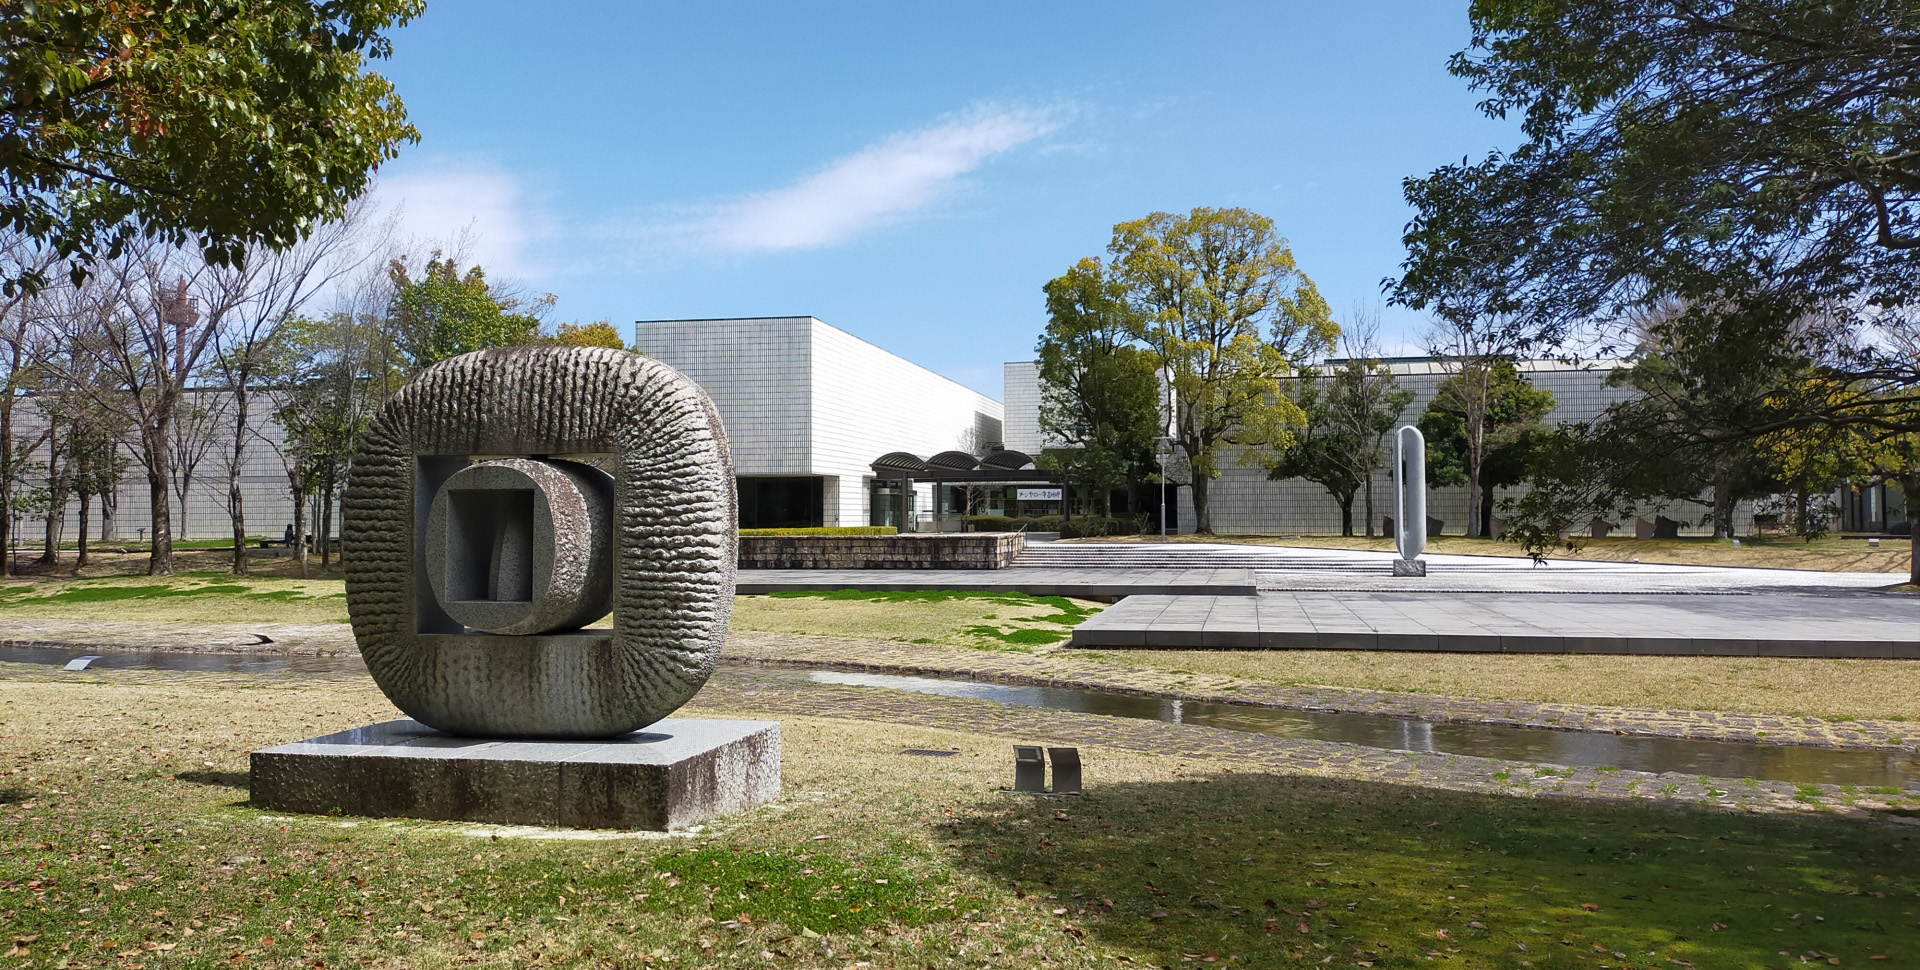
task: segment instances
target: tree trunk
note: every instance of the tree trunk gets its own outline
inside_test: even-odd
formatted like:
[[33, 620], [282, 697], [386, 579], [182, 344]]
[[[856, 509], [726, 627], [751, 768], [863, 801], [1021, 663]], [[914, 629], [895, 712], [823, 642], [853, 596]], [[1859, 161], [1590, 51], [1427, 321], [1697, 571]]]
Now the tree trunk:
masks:
[[1466, 535], [1470, 538], [1482, 535], [1481, 527], [1483, 498], [1481, 492], [1480, 471], [1482, 460], [1477, 448], [1470, 444], [1468, 456], [1469, 467], [1467, 474], [1467, 512]]
[[246, 376], [243, 372], [234, 389], [234, 404], [236, 412], [236, 421], [232, 456], [229, 464], [228, 493], [230, 519], [234, 542], [232, 572], [237, 575], [247, 575], [249, 571], [243, 493], [241, 487], [241, 472], [247, 428], [249, 400], [245, 387]]
[[177, 492], [180, 502], [179, 539], [190, 539], [190, 520], [188, 504], [188, 497], [190, 492], [193, 469], [189, 466], [181, 469], [179, 474], [176, 478]]
[[331, 521], [335, 489], [332, 483], [328, 483], [322, 488], [320, 517], [316, 530], [320, 552], [320, 560], [321, 572], [323, 576], [328, 574], [330, 566], [331, 540]]
[[1901, 477], [1901, 487], [1906, 497], [1907, 519], [1910, 537], [1910, 557], [1909, 582], [1920, 586], [1920, 516], [1916, 515], [1916, 506], [1920, 504], [1920, 470]]
[[1353, 493], [1349, 492], [1344, 496], [1334, 495], [1341, 509], [1342, 531], [1342, 537], [1354, 537], [1353, 518]]
[[44, 521], [43, 553], [38, 560], [39, 565], [51, 566], [58, 562], [59, 526], [64, 518], [65, 492], [63, 485], [64, 475], [60, 465], [61, 457], [59, 447], [58, 422], [50, 420], [47, 432], [48, 457], [47, 468], [47, 490], [48, 504]]
[[306, 495], [304, 489], [297, 484], [292, 487], [293, 507], [295, 517], [294, 526], [294, 538], [289, 551], [296, 560], [300, 577], [307, 578], [306, 537]]
[[1210, 480], [1206, 475], [1194, 474], [1189, 486], [1195, 511], [1194, 533], [1209, 535], [1213, 534], [1210, 518], [1209, 484]]
[[78, 495], [79, 501], [79, 508], [76, 565], [84, 568], [89, 562], [88, 547], [88, 521], [90, 516], [92, 495], [89, 491], [81, 490]]
[[1809, 537], [1809, 517], [1810, 505], [1808, 493], [1809, 483], [1804, 475], [1795, 486], [1795, 500], [1794, 527], [1796, 534], [1805, 537]]
[[1714, 525], [1712, 539], [1732, 539], [1731, 517], [1734, 503], [1733, 490], [1730, 482], [1724, 480], [1714, 484], [1713, 495], [1713, 513]]
[[12, 527], [11, 522], [14, 476], [13, 458], [12, 417], [13, 393], [11, 387], [0, 387], [0, 392], [4, 392], [4, 400], [0, 400], [0, 578], [13, 576], [13, 565], [11, 553]]
[[149, 575], [171, 575], [173, 571], [171, 522], [172, 492], [170, 458], [167, 446], [167, 429], [161, 421], [161, 426], [147, 430], [143, 444], [149, 489], [152, 534], [150, 546]]
[[1371, 471], [1365, 476], [1364, 489], [1364, 508], [1365, 536], [1372, 539], [1375, 535], [1374, 527], [1373, 478]]

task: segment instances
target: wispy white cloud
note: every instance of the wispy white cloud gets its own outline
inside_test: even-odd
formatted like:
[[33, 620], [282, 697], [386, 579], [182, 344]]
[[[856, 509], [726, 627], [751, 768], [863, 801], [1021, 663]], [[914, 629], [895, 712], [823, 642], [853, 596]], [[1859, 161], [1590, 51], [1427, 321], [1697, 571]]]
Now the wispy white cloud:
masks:
[[488, 165], [451, 160], [427, 160], [382, 179], [376, 189], [376, 205], [397, 219], [399, 240], [411, 244], [456, 248], [464, 244], [466, 261], [484, 266], [491, 276], [522, 278], [539, 274], [541, 268], [534, 251], [548, 234], [544, 221], [516, 176]]
[[1046, 108], [979, 106], [915, 131], [897, 133], [843, 158], [787, 187], [752, 194], [716, 204], [668, 232], [710, 250], [739, 253], [810, 249], [841, 243], [870, 230], [898, 222], [944, 197], [968, 174], [992, 158], [1051, 133], [1062, 126], [1061, 110]]

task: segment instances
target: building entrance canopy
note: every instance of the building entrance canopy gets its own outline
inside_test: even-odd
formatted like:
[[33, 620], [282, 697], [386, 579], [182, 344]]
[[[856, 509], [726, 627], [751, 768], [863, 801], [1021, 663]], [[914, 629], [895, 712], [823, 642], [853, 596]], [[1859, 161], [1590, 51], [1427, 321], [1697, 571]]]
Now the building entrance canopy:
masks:
[[[1031, 457], [1019, 451], [999, 450], [981, 458], [959, 451], [946, 451], [924, 459], [909, 452], [890, 452], [871, 463], [876, 478], [900, 482], [902, 508], [899, 520], [903, 526], [910, 521], [904, 505], [915, 481], [932, 481], [937, 489], [949, 483], [987, 484], [1059, 483], [1057, 474], [1035, 468]], [[936, 524], [941, 519], [940, 505], [936, 499], [934, 512]]]
[[877, 477], [920, 481], [1013, 483], [1058, 481], [1055, 474], [1035, 468], [1030, 456], [1016, 451], [1002, 450], [990, 453], [983, 459], [961, 451], [946, 451], [925, 459], [906, 452], [891, 452], [875, 460], [871, 466]]

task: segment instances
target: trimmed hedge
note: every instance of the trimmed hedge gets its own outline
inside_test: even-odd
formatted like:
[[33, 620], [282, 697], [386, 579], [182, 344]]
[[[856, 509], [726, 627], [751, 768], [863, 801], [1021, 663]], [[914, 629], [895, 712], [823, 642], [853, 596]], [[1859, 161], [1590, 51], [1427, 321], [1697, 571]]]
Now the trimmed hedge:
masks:
[[860, 526], [856, 527], [813, 527], [740, 529], [738, 535], [775, 537], [798, 536], [892, 536], [897, 534], [897, 528], [888, 526]]
[[1140, 534], [1143, 528], [1140, 519], [1081, 515], [1068, 520], [1061, 516], [1017, 517], [999, 516], [965, 516], [964, 520], [970, 529], [977, 532], [1057, 532], [1064, 538], [1090, 537]]

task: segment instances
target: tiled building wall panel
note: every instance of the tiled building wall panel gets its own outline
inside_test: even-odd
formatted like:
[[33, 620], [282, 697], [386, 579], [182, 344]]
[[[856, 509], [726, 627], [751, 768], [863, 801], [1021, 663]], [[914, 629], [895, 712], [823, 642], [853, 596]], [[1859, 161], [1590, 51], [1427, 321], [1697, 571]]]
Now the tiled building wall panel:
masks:
[[810, 317], [718, 320], [642, 321], [635, 326], [635, 349], [677, 369], [702, 386], [712, 398], [726, 428], [737, 473], [743, 475], [806, 475], [811, 463], [810, 390], [814, 322]]
[[1021, 362], [1008, 362], [1003, 365], [1003, 394], [1005, 422], [1005, 448], [1036, 456], [1046, 447], [1039, 426], [1040, 386], [1037, 362], [1025, 361]]
[[838, 507], [827, 509], [827, 525], [866, 525], [872, 461], [889, 451], [906, 451], [925, 457], [950, 449], [977, 453], [1003, 440], [1002, 405], [994, 400], [817, 320], [812, 321], [813, 346], [811, 392], [812, 427], [810, 473], [837, 478]]
[[[189, 394], [190, 405], [205, 412], [217, 438], [194, 470], [183, 504], [177, 490], [170, 501], [175, 539], [228, 537], [232, 530], [228, 506], [228, 464], [234, 430], [231, 393], [211, 389]], [[291, 494], [278, 447], [283, 439], [281, 429], [271, 418], [274, 405], [269, 392], [257, 392], [250, 404], [249, 427], [242, 453], [240, 482], [247, 532], [252, 535], [277, 536], [293, 521]], [[124, 444], [120, 452], [128, 463], [125, 475], [116, 489], [109, 541], [136, 540], [150, 533], [152, 519], [145, 469]], [[27, 438], [37, 437], [44, 426], [40, 411], [27, 399], [15, 411], [16, 433]], [[73, 542], [78, 536], [79, 502], [75, 497], [66, 504], [62, 541]], [[20, 522], [23, 539], [38, 540], [44, 533], [44, 517], [35, 516]], [[88, 531], [91, 540], [101, 539], [101, 498], [94, 499]], [[28, 459], [45, 464], [48, 456], [42, 445]], [[27, 476], [28, 487], [44, 486], [45, 475]]]
[[[1321, 486], [1304, 480], [1270, 481], [1260, 464], [1242, 464], [1239, 450], [1225, 453], [1219, 462], [1221, 473], [1210, 485], [1212, 527], [1217, 533], [1243, 534], [1338, 533], [1341, 524], [1339, 505]], [[1521, 367], [1535, 387], [1553, 392], [1556, 406], [1546, 419], [1548, 423], [1588, 422], [1598, 417], [1608, 405], [1631, 397], [1632, 390], [1605, 386], [1609, 365], [1575, 366], [1548, 361], [1523, 362]], [[1405, 361], [1392, 363], [1397, 384], [1415, 395], [1400, 417], [1399, 425], [1415, 423], [1435, 394], [1446, 372], [1432, 361]], [[1464, 534], [1467, 512], [1467, 496], [1465, 486], [1430, 489], [1427, 499], [1429, 516], [1443, 520], [1449, 534]], [[1392, 494], [1391, 472], [1384, 461], [1374, 484], [1374, 526], [1378, 533], [1381, 518], [1389, 514]], [[1649, 520], [1661, 514], [1689, 523], [1698, 523], [1706, 510], [1697, 503], [1682, 502], [1638, 511]], [[1179, 520], [1182, 530], [1192, 530], [1195, 521], [1190, 489], [1181, 488]], [[1364, 495], [1354, 498], [1354, 532], [1365, 534]], [[1735, 530], [1744, 532], [1751, 524], [1751, 503], [1743, 503], [1736, 515]], [[1522, 489], [1500, 489], [1496, 499], [1522, 494]], [[1613, 523], [1631, 532], [1633, 521]], [[1690, 531], [1707, 531], [1696, 525]]]

